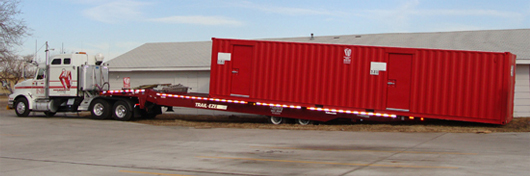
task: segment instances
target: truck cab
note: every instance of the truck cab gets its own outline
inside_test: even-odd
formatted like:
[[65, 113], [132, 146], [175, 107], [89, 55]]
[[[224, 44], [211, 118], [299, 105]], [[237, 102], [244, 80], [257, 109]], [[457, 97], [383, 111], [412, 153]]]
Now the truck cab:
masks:
[[[27, 116], [30, 111], [37, 111], [44, 112], [47, 116], [51, 116], [58, 112], [73, 112], [78, 111], [81, 104], [87, 97], [92, 97], [97, 95], [99, 91], [103, 90], [106, 84], [108, 89], [108, 67], [101, 65], [104, 57], [100, 54], [94, 56], [88, 55], [84, 52], [78, 52], [71, 54], [62, 54], [51, 57], [48, 64], [39, 64], [39, 66], [34, 79], [29, 79], [15, 85], [14, 92], [9, 97], [8, 104], [8, 108], [14, 108], [17, 116]], [[49, 71], [45, 70], [49, 67]]]

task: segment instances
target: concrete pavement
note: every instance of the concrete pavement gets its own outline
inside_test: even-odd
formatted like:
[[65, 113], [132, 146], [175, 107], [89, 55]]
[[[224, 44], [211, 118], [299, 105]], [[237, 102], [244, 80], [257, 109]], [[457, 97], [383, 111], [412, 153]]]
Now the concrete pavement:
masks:
[[13, 112], [3, 111], [0, 117], [0, 174], [5, 175], [127, 175], [131, 176], [152, 175], [525, 175], [530, 173], [530, 133], [493, 133], [489, 134], [453, 133], [385, 133], [355, 132], [305, 131], [246, 129], [197, 129], [185, 127], [173, 127], [153, 126], [129, 122], [85, 119], [76, 117], [57, 117], [51, 118], [39, 117], [17, 118]]

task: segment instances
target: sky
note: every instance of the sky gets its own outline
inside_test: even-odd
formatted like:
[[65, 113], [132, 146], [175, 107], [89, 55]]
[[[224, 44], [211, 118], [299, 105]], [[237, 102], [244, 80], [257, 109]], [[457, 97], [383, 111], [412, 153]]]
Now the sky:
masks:
[[316, 36], [392, 33], [432, 32], [483, 30], [512, 29], [530, 28], [530, 0], [57, 0], [56, 0], [22, 0], [18, 6], [22, 13], [19, 17], [23, 19], [30, 30], [31, 35], [24, 38], [23, 45], [17, 48], [19, 55], [32, 55], [37, 50], [38, 61], [44, 60], [44, 43], [48, 41], [53, 54], [70, 53], [82, 51], [92, 54], [102, 53], [107, 61], [127, 52], [145, 43], [165, 42], [208, 41], [213, 37], [226, 38], [251, 39], [308, 36], [312, 33]]

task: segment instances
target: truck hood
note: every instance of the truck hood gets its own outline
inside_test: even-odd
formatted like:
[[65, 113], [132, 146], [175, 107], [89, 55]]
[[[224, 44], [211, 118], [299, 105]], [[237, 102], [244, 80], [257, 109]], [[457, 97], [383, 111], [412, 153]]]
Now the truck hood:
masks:
[[14, 91], [18, 90], [17, 89], [17, 87], [23, 87], [32, 86], [32, 84], [34, 80], [35, 79], [27, 79], [29, 80], [25, 80], [16, 84], [15, 83], [14, 89], [15, 89]]

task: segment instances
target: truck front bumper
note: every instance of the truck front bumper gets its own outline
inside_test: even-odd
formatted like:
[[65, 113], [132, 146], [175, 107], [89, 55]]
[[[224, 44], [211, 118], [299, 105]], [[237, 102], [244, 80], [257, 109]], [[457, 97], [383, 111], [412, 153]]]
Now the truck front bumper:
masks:
[[7, 107], [5, 108], [10, 109], [14, 109], [14, 100], [10, 99], [8, 101]]

